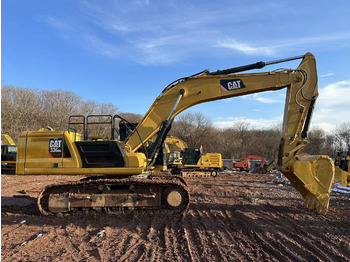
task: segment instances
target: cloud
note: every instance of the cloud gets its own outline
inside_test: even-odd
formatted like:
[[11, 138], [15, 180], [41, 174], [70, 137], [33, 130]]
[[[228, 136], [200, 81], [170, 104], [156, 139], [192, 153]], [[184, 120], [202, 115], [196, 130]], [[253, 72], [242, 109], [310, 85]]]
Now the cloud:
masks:
[[320, 77], [329, 77], [334, 75], [334, 73], [330, 73], [326, 74], [320, 75]]
[[265, 103], [276, 103], [280, 102], [279, 100], [271, 98], [268, 98], [262, 97], [257, 94], [253, 94], [253, 99], [260, 102]]
[[[350, 32], [338, 32], [302, 38], [299, 34], [294, 38], [288, 37], [294, 33], [275, 36], [270, 31], [266, 36], [262, 34], [261, 25], [257, 23], [257, 18], [271, 9], [285, 12], [272, 12], [282, 19], [286, 13], [290, 14], [291, 10], [280, 5], [266, 3], [253, 8], [241, 4], [216, 6], [217, 4], [208, 3], [200, 6], [190, 3], [179, 3], [175, 1], [162, 1], [157, 3], [150, 1], [104, 1], [103, 5], [90, 1], [81, 0], [78, 5], [78, 15], [70, 17], [70, 21], [61, 17], [50, 15], [45, 18], [45, 22], [59, 31], [66, 37], [72, 38], [83, 46], [96, 53], [109, 58], [131, 60], [141, 64], [172, 64], [181, 61], [188, 61], [193, 58], [200, 59], [204, 57], [213, 56], [220, 58], [227, 57], [228, 50], [233, 50], [239, 54], [247, 56], [257, 56], [276, 57], [291, 51], [307, 49], [326, 45], [330, 42], [340, 41], [344, 43], [350, 39]], [[224, 14], [229, 14], [238, 9], [241, 10], [233, 16]], [[266, 25], [268, 25], [273, 16], [267, 16]], [[262, 103], [264, 99], [259, 98]]]
[[217, 44], [218, 47], [226, 48], [237, 51], [246, 55], [252, 55], [267, 56], [271, 57], [276, 56], [282, 54], [286, 51], [290, 51], [292, 49], [302, 49], [305, 45], [309, 49], [311, 45], [318, 46], [331, 42], [340, 41], [350, 40], [350, 30], [345, 32], [338, 32], [331, 34], [321, 35], [309, 37], [300, 37], [296, 39], [286, 39], [282, 41], [276, 41], [270, 45], [262, 44], [258, 42], [254, 41], [254, 45], [246, 41], [239, 41], [235, 38], [229, 38], [223, 41], [218, 41]]
[[[179, 43], [179, 39], [189, 44], [192, 40], [186, 35], [180, 35], [175, 35], [169, 36], [159, 37], [155, 39], [151, 38], [138, 39], [130, 41], [132, 45], [136, 52], [138, 62], [142, 64], [168, 64], [182, 60], [186, 55], [186, 53]], [[180, 49], [175, 52], [168, 50], [175, 50], [178, 48]]]
[[52, 16], [45, 16], [44, 19], [46, 23], [58, 30], [63, 37], [70, 37], [73, 31], [74, 30], [70, 24]]
[[271, 47], [254, 47], [246, 43], [236, 41], [235, 39], [228, 39], [230, 40], [223, 41], [219, 41], [217, 45], [219, 47], [227, 48], [230, 49], [235, 50], [244, 54], [249, 55], [259, 55], [268, 56], [275, 55], [276, 51]]
[[316, 103], [316, 108], [312, 122], [312, 126], [318, 126], [328, 131], [332, 131], [334, 129], [340, 124], [344, 122], [349, 121], [350, 111], [350, 96], [347, 94], [350, 94], [350, 79], [338, 82], [330, 84], [319, 90], [319, 96]]
[[[247, 95], [240, 97], [240, 99], [244, 100], [253, 101], [257, 101], [261, 103], [267, 104], [278, 103], [284, 103], [285, 99], [285, 90], [282, 89], [277, 91], [258, 93]], [[236, 98], [228, 98], [230, 99], [226, 99], [228, 103], [232, 103]]]
[[120, 56], [118, 48], [116, 45], [110, 44], [93, 35], [85, 34], [84, 37], [86, 45], [87, 48], [92, 50], [98, 53], [111, 58], [117, 58]]
[[267, 129], [280, 124], [282, 123], [282, 117], [281, 117], [277, 119], [268, 119], [260, 118], [256, 119], [241, 117], [218, 117], [217, 119], [221, 120], [219, 121], [214, 121], [213, 124], [215, 127], [222, 128], [229, 128], [233, 127], [238, 123], [242, 122], [247, 123], [249, 124], [249, 128], [256, 129]]
[[347, 80], [338, 82], [331, 84], [328, 85], [323, 88], [320, 89], [319, 93], [319, 97], [317, 101], [318, 105], [323, 108], [339, 108], [345, 107], [346, 111], [350, 112], [350, 94], [350, 83], [350, 79]]
[[286, 43], [285, 45], [287, 46], [291, 44], [298, 45], [308, 44], [317, 43], [325, 43], [329, 42], [340, 41], [349, 40], [350, 38], [350, 31], [342, 31], [340, 32], [335, 32], [327, 34], [322, 35], [322, 34], [315, 36], [306, 37], [302, 37], [297, 39], [291, 39], [292, 42], [289, 44]]

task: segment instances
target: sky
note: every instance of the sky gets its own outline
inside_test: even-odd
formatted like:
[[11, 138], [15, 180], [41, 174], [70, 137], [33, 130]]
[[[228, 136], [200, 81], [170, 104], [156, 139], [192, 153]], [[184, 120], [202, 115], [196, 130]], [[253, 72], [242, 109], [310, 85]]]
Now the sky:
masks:
[[[350, 0], [331, 1], [255, 1], [251, 0], [221, 1], [196, 0], [190, 1], [158, 0], [114, 1], [62, 0], [51, 1], [33, 0], [2, 0], [1, 5], [1, 84], [50, 90], [59, 89], [73, 91], [84, 99], [116, 104], [120, 111], [144, 115], [165, 86], [179, 78], [191, 75], [206, 69], [214, 71], [257, 62], [274, 60], [312, 52], [316, 57], [319, 81], [319, 94], [311, 127], [318, 127], [330, 132], [342, 123], [350, 120]], [[223, 128], [232, 126], [239, 121], [248, 122], [251, 128], [267, 128], [282, 123], [285, 90], [280, 90], [206, 103], [191, 108], [185, 112], [200, 112], [211, 120], [215, 126]], [[299, 61], [266, 67], [260, 71], [270, 71], [280, 67], [297, 68]]]

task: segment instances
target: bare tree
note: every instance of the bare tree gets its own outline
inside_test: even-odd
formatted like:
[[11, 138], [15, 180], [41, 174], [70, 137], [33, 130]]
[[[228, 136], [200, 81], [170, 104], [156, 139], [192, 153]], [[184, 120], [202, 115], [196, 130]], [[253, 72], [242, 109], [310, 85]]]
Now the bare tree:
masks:
[[239, 138], [239, 132], [233, 128], [225, 128], [227, 129], [220, 130], [220, 133], [218, 137], [220, 138], [220, 143], [219, 147], [216, 151], [221, 153], [223, 158], [235, 158], [240, 157], [241, 152], [240, 151], [241, 146], [241, 142]]
[[334, 132], [335, 140], [335, 146], [337, 150], [349, 150], [350, 148], [350, 122], [344, 122], [338, 126]]
[[110, 103], [99, 103], [92, 101], [84, 101], [77, 95], [71, 91], [59, 90], [39, 90], [28, 88], [21, 88], [7, 85], [2, 86], [1, 107], [1, 132], [8, 134], [15, 140], [21, 132], [29, 130], [37, 130], [41, 128], [49, 126], [57, 130], [67, 130], [68, 116], [80, 114], [82, 115], [95, 114], [109, 114], [113, 115], [118, 112], [118, 108], [114, 105]]
[[246, 144], [248, 143], [249, 131], [248, 133], [249, 128], [249, 124], [248, 122], [240, 121], [236, 123], [234, 128], [237, 132], [238, 134], [239, 144], [240, 142], [239, 154], [240, 156], [248, 154], [245, 151]]
[[128, 113], [120, 113], [119, 115], [131, 123], [139, 123], [142, 119], [142, 115], [138, 114]]
[[330, 140], [330, 138], [325, 132], [325, 131], [317, 127], [309, 131], [308, 138], [309, 142], [310, 142], [306, 148], [305, 146], [304, 152], [314, 155], [327, 154], [332, 154], [332, 144], [329, 144]]
[[212, 148], [209, 142], [214, 139], [213, 137], [215, 132], [210, 119], [205, 117], [202, 113], [186, 113], [179, 116], [178, 120], [174, 123], [171, 132], [171, 134], [178, 137], [183, 140], [187, 143], [189, 147], [199, 147], [203, 145], [205, 151]]
[[268, 129], [258, 130], [259, 129], [251, 130], [247, 133], [248, 138], [246, 142], [245, 154], [244, 156], [251, 154], [260, 156], [269, 159], [276, 158], [278, 154], [278, 150], [280, 139], [280, 126], [276, 126]]

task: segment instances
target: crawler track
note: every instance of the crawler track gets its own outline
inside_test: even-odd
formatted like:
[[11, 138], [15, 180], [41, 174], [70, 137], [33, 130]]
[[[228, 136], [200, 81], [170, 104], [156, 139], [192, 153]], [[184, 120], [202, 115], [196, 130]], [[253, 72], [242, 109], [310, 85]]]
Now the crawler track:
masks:
[[186, 185], [181, 180], [175, 177], [154, 175], [149, 178], [104, 179], [88, 180], [51, 185], [45, 187], [38, 197], [38, 206], [40, 211], [45, 215], [57, 213], [69, 213], [83, 210], [87, 212], [92, 210], [97, 211], [104, 211], [113, 213], [118, 212], [124, 212], [142, 210], [168, 210], [174, 213], [182, 213], [187, 209], [189, 202], [189, 194]]

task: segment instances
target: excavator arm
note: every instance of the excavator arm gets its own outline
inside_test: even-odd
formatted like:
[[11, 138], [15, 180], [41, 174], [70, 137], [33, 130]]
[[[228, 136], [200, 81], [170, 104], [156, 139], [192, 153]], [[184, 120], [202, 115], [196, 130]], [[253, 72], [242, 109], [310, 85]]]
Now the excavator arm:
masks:
[[9, 135], [5, 134], [1, 134], [1, 144], [4, 145], [11, 145], [15, 146], [16, 145], [12, 138]]
[[187, 144], [187, 143], [180, 139], [176, 137], [172, 136], [167, 136], [165, 141], [167, 144], [176, 146], [182, 150], [183, 152], [184, 150], [184, 149], [188, 147]]
[[[126, 139], [126, 144], [132, 152], [136, 152], [141, 146], [153, 136], [157, 134], [157, 138], [147, 157], [150, 164], [156, 156], [160, 146], [164, 141], [174, 118], [180, 113], [188, 108], [201, 103], [245, 95], [268, 91], [278, 90], [286, 88], [286, 99], [283, 126], [279, 151], [278, 165], [279, 169], [290, 181], [293, 187], [298, 190], [303, 197], [305, 205], [322, 213], [327, 211], [329, 200], [330, 188], [334, 178], [334, 164], [328, 156], [305, 156], [299, 153], [307, 144], [307, 134], [315, 102], [318, 95], [316, 62], [314, 57], [310, 52], [303, 56], [285, 60], [274, 61], [269, 63], [260, 62], [255, 64], [214, 72], [204, 71], [196, 75], [178, 80], [166, 87], [158, 97], [130, 136]], [[281, 69], [268, 72], [241, 74], [235, 73], [251, 69], [261, 68], [266, 65], [297, 59], [303, 58], [297, 69]]]

